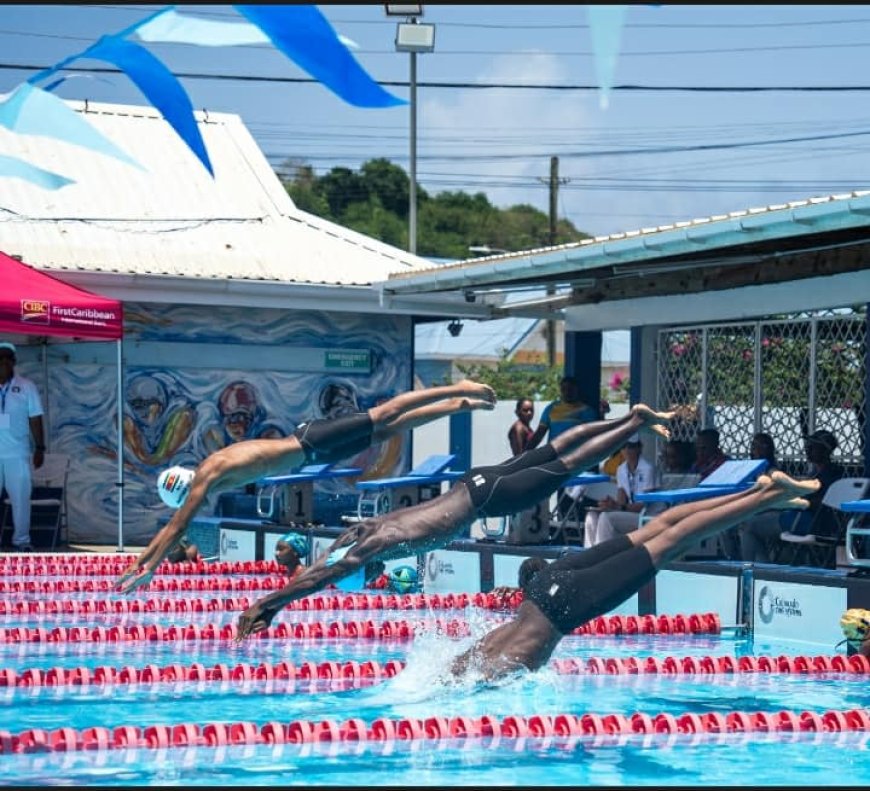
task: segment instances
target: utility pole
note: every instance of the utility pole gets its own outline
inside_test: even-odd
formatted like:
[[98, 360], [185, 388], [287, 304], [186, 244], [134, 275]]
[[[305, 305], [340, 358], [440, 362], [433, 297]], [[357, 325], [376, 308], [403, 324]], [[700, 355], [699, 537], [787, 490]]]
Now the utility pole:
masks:
[[[550, 174], [549, 179], [539, 179], [543, 182], [549, 184], [549, 246], [555, 246], [557, 237], [558, 203], [558, 187], [560, 183], [567, 183], [568, 179], [559, 179], [559, 157], [553, 156], [550, 160]], [[553, 367], [556, 361], [555, 321], [548, 318], [545, 330], [546, 336], [548, 366]], [[550, 283], [546, 288], [547, 295], [555, 294], [555, 287]]]

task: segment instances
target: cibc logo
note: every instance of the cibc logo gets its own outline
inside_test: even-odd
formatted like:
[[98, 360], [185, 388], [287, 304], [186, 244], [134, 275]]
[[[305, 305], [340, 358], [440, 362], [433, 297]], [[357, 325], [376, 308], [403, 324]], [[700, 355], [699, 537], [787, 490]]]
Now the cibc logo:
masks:
[[802, 613], [799, 602], [796, 598], [789, 599], [785, 599], [775, 595], [770, 591], [769, 587], [766, 585], [761, 588], [758, 601], [758, 614], [762, 622], [766, 624], [771, 623], [775, 615], [783, 617], [801, 617]]
[[50, 302], [45, 300], [25, 299], [21, 299], [21, 319], [25, 322], [40, 324], [50, 324]]

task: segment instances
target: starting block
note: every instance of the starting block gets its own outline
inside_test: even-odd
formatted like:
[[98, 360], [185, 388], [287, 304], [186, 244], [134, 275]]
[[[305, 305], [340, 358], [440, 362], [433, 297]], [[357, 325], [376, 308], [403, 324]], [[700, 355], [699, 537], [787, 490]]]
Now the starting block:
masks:
[[257, 514], [262, 518], [279, 524], [306, 523], [313, 521], [313, 489], [315, 481], [339, 477], [346, 477], [358, 475], [363, 471], [359, 468], [335, 468], [330, 464], [316, 464], [303, 467], [293, 473], [267, 477], [257, 482]]
[[403, 476], [356, 482], [356, 487], [361, 490], [357, 507], [357, 519], [365, 519], [377, 516], [399, 508], [407, 507], [438, 496], [441, 491], [441, 482], [455, 480], [465, 473], [460, 471], [451, 471], [447, 469], [455, 459], [455, 454], [440, 454], [430, 456]]

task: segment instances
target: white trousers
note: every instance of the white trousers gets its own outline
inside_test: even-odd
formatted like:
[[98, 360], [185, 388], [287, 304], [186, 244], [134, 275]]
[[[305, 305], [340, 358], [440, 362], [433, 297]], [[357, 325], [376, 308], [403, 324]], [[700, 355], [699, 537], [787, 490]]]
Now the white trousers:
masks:
[[637, 529], [639, 521], [639, 513], [627, 511], [601, 511], [594, 509], [588, 509], [584, 526], [584, 547], [590, 547], [608, 540], [620, 534], [625, 534]]
[[0, 489], [5, 489], [11, 505], [14, 529], [12, 542], [15, 547], [19, 547], [30, 544], [31, 501], [32, 485], [30, 457], [20, 457], [18, 458], [0, 458]]

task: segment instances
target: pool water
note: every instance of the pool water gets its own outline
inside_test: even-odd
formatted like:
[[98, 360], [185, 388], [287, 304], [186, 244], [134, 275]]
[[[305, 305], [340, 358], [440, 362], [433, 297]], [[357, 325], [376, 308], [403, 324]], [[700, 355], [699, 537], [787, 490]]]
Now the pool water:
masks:
[[[567, 675], [548, 668], [486, 687], [443, 683], [443, 672], [454, 656], [505, 616], [471, 607], [464, 610], [282, 612], [275, 623], [404, 620], [430, 624], [435, 620], [468, 620], [473, 636], [454, 639], [424, 626], [412, 640], [255, 638], [238, 645], [225, 640], [105, 643], [0, 643], [0, 666], [20, 673], [29, 668], [168, 665], [302, 662], [402, 660], [408, 666], [393, 678], [250, 681], [201, 681], [43, 687], [0, 687], [0, 728], [15, 734], [31, 729], [137, 726], [249, 721], [254, 723], [389, 718], [467, 717], [549, 714], [662, 714], [849, 710], [869, 707], [868, 676], [859, 673], [789, 674], [784, 673]], [[148, 749], [144, 748], [0, 755], [0, 785], [212, 786], [221, 785], [440, 786], [574, 786], [585, 785], [658, 786], [740, 785], [841, 786], [866, 785], [870, 779], [870, 732], [816, 733], [756, 733], [746, 734], [649, 734], [530, 738], [492, 737]], [[833, 655], [833, 646], [761, 642], [725, 635], [568, 636], [559, 646], [553, 658]], [[8, 616], [0, 619], [0, 628], [145, 624], [234, 623], [238, 612]], [[146, 595], [178, 599], [183, 593]], [[192, 592], [190, 598], [224, 598]], [[25, 594], [1, 594], [8, 601]]]

